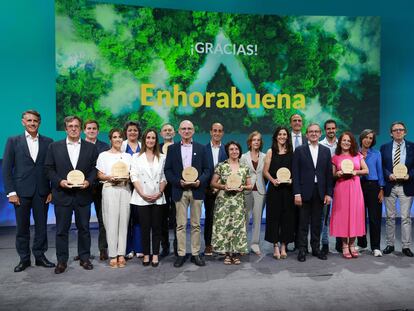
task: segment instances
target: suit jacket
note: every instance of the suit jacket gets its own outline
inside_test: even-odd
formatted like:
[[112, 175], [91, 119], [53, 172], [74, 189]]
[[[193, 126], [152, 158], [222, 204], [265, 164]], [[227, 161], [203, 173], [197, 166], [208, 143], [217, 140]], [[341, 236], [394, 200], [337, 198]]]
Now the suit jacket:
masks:
[[[302, 144], [300, 145], [306, 145], [308, 144], [308, 140], [305, 134], [301, 133]], [[294, 148], [294, 142], [293, 135], [294, 135], [292, 131], [290, 132], [291, 136], [292, 148]]]
[[[177, 142], [169, 146], [165, 166], [165, 175], [168, 181], [172, 186], [172, 197], [175, 202], [177, 202], [181, 199], [183, 191], [180, 182], [182, 179], [182, 171], [183, 169], [181, 153], [181, 142]], [[192, 166], [198, 170], [198, 179], [201, 185], [197, 188], [190, 188], [193, 193], [193, 198], [197, 200], [204, 200], [204, 193], [206, 188], [209, 183], [211, 176], [211, 172], [209, 167], [205, 150], [205, 146], [195, 142], [193, 142], [193, 147]]]
[[330, 149], [319, 144], [317, 163], [316, 168], [314, 166], [309, 145], [308, 144], [297, 147], [294, 153], [292, 166], [293, 174], [293, 188], [294, 194], [301, 194], [302, 200], [311, 200], [314, 187], [314, 179], [316, 174], [318, 184], [318, 188], [320, 197], [322, 200], [326, 194], [332, 197], [333, 189], [333, 176]]
[[[145, 152], [141, 155], [135, 154], [132, 161], [130, 174], [131, 176], [131, 180], [134, 184], [137, 180], [141, 186], [143, 190], [144, 194], [151, 194], [158, 193], [160, 188], [160, 183], [166, 180], [164, 172], [165, 160], [165, 155], [160, 154], [160, 158], [154, 157], [153, 167], [153, 171], [151, 171]], [[153, 203], [149, 203], [142, 198], [135, 189], [134, 189], [130, 203], [136, 205], [152, 205], [150, 204], [162, 205], [166, 203], [164, 193], [157, 201]]]
[[44, 165], [48, 146], [54, 141], [47, 137], [40, 135], [38, 139], [39, 145], [38, 155], [35, 162], [31, 157], [25, 135], [24, 134], [8, 138], [3, 157], [2, 168], [4, 184], [5, 184], [5, 193], [8, 194], [12, 192], [16, 192], [18, 196], [25, 197], [32, 197], [36, 191], [42, 196], [47, 196], [50, 192], [50, 185], [49, 181], [44, 173]]
[[[263, 152], [259, 152], [259, 156], [257, 169], [254, 169], [252, 162], [250, 151], [248, 151], [242, 155], [241, 160], [240, 158], [240, 163], [245, 164], [249, 169], [251, 179], [251, 183], [254, 185], [256, 183], [258, 193], [262, 194], [263, 196], [266, 192], [266, 188], [265, 181], [263, 174], [263, 170], [265, 158], [265, 154]], [[252, 191], [245, 191], [245, 193], [249, 193]]]
[[98, 155], [103, 152], [106, 151], [110, 150], [110, 147], [108, 143], [107, 145], [107, 143], [100, 140], [96, 140], [95, 144], [97, 148]]
[[[95, 145], [84, 140], [81, 140], [81, 144], [79, 157], [76, 168], [72, 166], [66, 144], [66, 139], [51, 143], [50, 143], [45, 162], [46, 173], [51, 182], [52, 188], [52, 202], [56, 205], [66, 206], [73, 205], [88, 205], [93, 201], [92, 190], [92, 186], [96, 176], [96, 162], [98, 155], [97, 149]], [[60, 187], [60, 182], [67, 179], [67, 174], [74, 168], [83, 172], [90, 185], [88, 188], [84, 189], [75, 188], [69, 189]]]
[[[383, 170], [385, 182], [384, 193], [385, 196], [389, 196], [392, 188], [395, 184], [395, 182], [391, 182], [388, 177], [392, 174], [393, 164], [392, 151], [393, 145], [393, 141], [392, 141], [381, 146], [380, 151], [381, 153]], [[408, 167], [409, 180], [402, 182], [405, 196], [414, 196], [414, 143], [409, 141], [405, 140], [406, 152], [406, 160], [404, 164]]]
[[[209, 168], [211, 173], [210, 178], [208, 183], [210, 183], [212, 177], [214, 173], [214, 169], [215, 169], [212, 151], [211, 143], [209, 141], [209, 143], [205, 145], [206, 150], [206, 154]], [[223, 144], [222, 143], [219, 149], [218, 159], [218, 163], [220, 163], [226, 160], [227, 160], [228, 157], [226, 153], [225, 148]]]

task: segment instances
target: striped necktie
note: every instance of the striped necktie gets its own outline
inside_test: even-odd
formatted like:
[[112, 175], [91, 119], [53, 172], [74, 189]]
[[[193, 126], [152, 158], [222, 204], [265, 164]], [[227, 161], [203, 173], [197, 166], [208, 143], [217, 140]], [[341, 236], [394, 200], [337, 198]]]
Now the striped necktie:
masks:
[[394, 167], [398, 164], [400, 163], [401, 153], [401, 144], [397, 144], [397, 146], [394, 156], [393, 163], [393, 167]]

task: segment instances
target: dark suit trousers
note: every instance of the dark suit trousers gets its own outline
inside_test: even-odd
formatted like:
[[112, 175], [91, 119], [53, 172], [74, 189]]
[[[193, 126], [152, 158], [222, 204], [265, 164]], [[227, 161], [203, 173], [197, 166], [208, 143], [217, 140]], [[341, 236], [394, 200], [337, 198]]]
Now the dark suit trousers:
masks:
[[320, 242], [321, 221], [320, 221], [323, 208], [323, 201], [320, 197], [317, 185], [315, 183], [312, 196], [310, 200], [302, 202], [302, 207], [299, 207], [299, 249], [306, 249], [307, 245], [308, 232], [309, 222], [311, 226], [311, 238], [310, 243], [313, 250], [319, 250]]
[[150, 245], [152, 239], [152, 249], [152, 254], [159, 255], [160, 244], [161, 238], [161, 230], [162, 214], [164, 206], [158, 205], [152, 204], [154, 205], [137, 206], [138, 211], [140, 220], [141, 228], [141, 234], [143, 251], [144, 255], [151, 255], [151, 249]]
[[78, 254], [81, 260], [86, 260], [90, 258], [90, 254], [91, 240], [89, 228], [90, 214], [91, 212], [90, 205], [80, 206], [73, 205], [69, 206], [59, 206], [55, 205], [56, 225], [56, 253], [58, 262], [67, 263], [69, 256], [69, 232], [71, 225], [73, 210], [75, 214], [75, 221], [78, 232]]
[[97, 185], [96, 187], [95, 185], [93, 196], [95, 209], [99, 227], [98, 244], [99, 250], [101, 251], [108, 248], [108, 244], [107, 243], [105, 225], [104, 227], [102, 212], [102, 185]]
[[169, 229], [172, 228], [174, 232], [174, 240], [176, 245], [176, 234], [175, 230], [176, 226], [176, 222], [175, 217], [176, 219], [175, 203], [172, 199], [171, 192], [171, 185], [167, 184], [164, 192], [166, 201], [166, 204], [162, 208], [162, 213], [161, 236], [161, 245], [163, 249], [169, 249], [170, 245], [169, 240]]
[[[378, 202], [378, 196], [380, 189], [377, 181], [362, 181], [361, 185], [362, 187], [365, 205], [366, 207], [366, 212], [368, 211], [369, 222], [370, 244], [372, 250], [376, 249], [380, 249], [381, 224], [382, 216], [382, 204]], [[363, 247], [363, 248], [367, 247], [367, 242], [366, 235], [362, 237], [358, 237], [358, 246]]]
[[47, 234], [47, 224], [48, 204], [45, 204], [46, 196], [41, 196], [36, 193], [33, 197], [19, 197], [21, 205], [19, 206], [15, 206], [16, 226], [16, 249], [20, 257], [21, 261], [30, 261], [30, 218], [31, 208], [33, 211], [33, 216], [35, 227], [35, 231], [32, 251], [35, 258], [41, 258], [48, 249]]
[[205, 196], [204, 203], [205, 212], [204, 229], [204, 234], [205, 246], [211, 246], [212, 232], [213, 223], [214, 211], [214, 207], [216, 198], [216, 194], [211, 193], [211, 191], [208, 191]]

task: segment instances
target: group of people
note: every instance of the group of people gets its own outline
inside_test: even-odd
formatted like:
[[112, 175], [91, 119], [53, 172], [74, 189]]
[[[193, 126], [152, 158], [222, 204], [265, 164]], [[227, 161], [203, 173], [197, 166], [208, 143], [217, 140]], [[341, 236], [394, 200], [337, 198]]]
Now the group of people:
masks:
[[[187, 259], [186, 248], [188, 209], [190, 209], [191, 262], [198, 266], [205, 266], [205, 257], [217, 253], [223, 255], [223, 264], [241, 264], [240, 257], [250, 251], [261, 256], [260, 235], [263, 210], [266, 205], [265, 240], [273, 244], [273, 257], [278, 260], [287, 258], [288, 245], [294, 242], [298, 261], [304, 262], [311, 246], [311, 255], [325, 261], [329, 252], [329, 235], [336, 237], [336, 248], [346, 259], [359, 257], [356, 245], [367, 248], [366, 223], [368, 218], [370, 243], [374, 257], [394, 252], [396, 205], [398, 199], [401, 211], [402, 253], [411, 258], [411, 221], [410, 214], [414, 193], [414, 144], [405, 140], [406, 128], [403, 122], [394, 122], [389, 129], [393, 141], [382, 146], [380, 151], [374, 149], [376, 138], [374, 131], [366, 129], [359, 135], [359, 147], [352, 132], [345, 131], [337, 138], [337, 123], [332, 119], [324, 123], [325, 138], [321, 141], [322, 131], [318, 124], [310, 123], [303, 134], [302, 116], [294, 113], [290, 119], [290, 128], [278, 125], [272, 137], [271, 148], [263, 153], [263, 140], [260, 132], [254, 130], [247, 138], [247, 152], [243, 153], [241, 145], [234, 140], [223, 144], [224, 128], [220, 123], [212, 123], [210, 131], [211, 141], [205, 146], [193, 140], [195, 132], [193, 123], [187, 119], [181, 122], [178, 129], [180, 140], [174, 143], [175, 130], [171, 124], [164, 124], [159, 132], [164, 141], [160, 143], [157, 129], [147, 129], [142, 133], [138, 122], [128, 121], [122, 129], [113, 128], [108, 134], [110, 145], [98, 140], [99, 124], [94, 120], [83, 121], [75, 115], [64, 118], [66, 138], [55, 142], [39, 133], [41, 118], [39, 113], [29, 109], [21, 115], [25, 133], [8, 139], [3, 158], [3, 177], [8, 200], [15, 206], [16, 220], [16, 248], [21, 260], [13, 271], [21, 272], [31, 265], [30, 235], [30, 214], [32, 209], [35, 226], [35, 234], [32, 250], [36, 265], [55, 269], [56, 275], [65, 272], [69, 258], [69, 232], [73, 212], [78, 233], [78, 252], [75, 258], [85, 270], [91, 270], [90, 205], [94, 203], [99, 225], [98, 243], [101, 260], [108, 260], [110, 268], [123, 268], [133, 256], [142, 257], [142, 265], [158, 267], [160, 258], [170, 254], [169, 228], [174, 228], [175, 267], [182, 267]], [[54, 204], [56, 220], [56, 265], [46, 258], [47, 244], [47, 214], [50, 201]], [[382, 206], [383, 199], [386, 207], [386, 249], [380, 251]], [[201, 228], [200, 221], [203, 203], [205, 210], [204, 233], [204, 253], [201, 249]], [[82, 177], [76, 181], [68, 176], [80, 170]], [[250, 243], [247, 234], [252, 217], [252, 231]], [[403, 175], [395, 173], [395, 167], [403, 168]], [[81, 140], [82, 127], [86, 138]]]

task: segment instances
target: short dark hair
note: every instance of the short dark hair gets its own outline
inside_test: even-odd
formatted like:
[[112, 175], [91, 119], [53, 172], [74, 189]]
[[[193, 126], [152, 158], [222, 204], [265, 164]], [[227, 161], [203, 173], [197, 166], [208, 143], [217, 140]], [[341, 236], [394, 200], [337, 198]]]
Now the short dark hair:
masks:
[[252, 141], [254, 136], [260, 135], [260, 144], [259, 149], [261, 152], [263, 145], [263, 139], [261, 133], [258, 131], [252, 131], [254, 132], [250, 133], [248, 137], [246, 142], [247, 144], [248, 150], [251, 150]]
[[225, 144], [225, 150], [228, 158], [229, 156], [229, 149], [230, 145], [236, 145], [238, 147], [239, 151], [239, 159], [241, 158], [242, 154], [242, 150], [241, 145], [237, 142], [232, 140]]
[[350, 137], [351, 144], [350, 149], [349, 151], [352, 156], [356, 156], [358, 153], [358, 149], [356, 141], [354, 136], [351, 132], [347, 131], [346, 131], [342, 133], [338, 139], [337, 147], [336, 148], [335, 153], [336, 155], [340, 155], [342, 153], [341, 142], [344, 136], [347, 135]]
[[113, 139], [112, 138], [112, 135], [117, 132], [119, 132], [120, 133], [122, 138], [124, 139], [124, 135], [122, 130], [118, 128], [113, 128], [109, 131], [108, 136], [109, 140]]
[[362, 148], [362, 143], [363, 139], [365, 139], [369, 134], [373, 134], [373, 139], [370, 147], [371, 147], [375, 146], [376, 142], [376, 133], [371, 129], [365, 129], [360, 133], [359, 138], [359, 144]]
[[138, 121], [127, 121], [124, 125], [123, 130], [124, 132], [124, 136], [126, 139], [127, 135], [126, 136], [128, 127], [133, 126], [135, 126], [138, 130], [138, 140], [140, 139], [141, 135], [141, 129], [140, 125]]
[[78, 120], [80, 124], [81, 129], [82, 128], [82, 124], [83, 122], [81, 118], [77, 116], [67, 116], [64, 118], [65, 128], [66, 128], [68, 123], [72, 122], [74, 120]]
[[326, 129], [327, 124], [328, 124], [332, 123], [336, 125], [334, 126], [337, 127], [337, 125], [336, 121], [332, 119], [329, 119], [325, 121], [324, 124], [324, 129]]
[[84, 124], [83, 129], [85, 130], [88, 124], [92, 124], [95, 123], [97, 127], [98, 131], [100, 127], [99, 128], [99, 124], [98, 121], [97, 121], [93, 119], [90, 119], [84, 122]]
[[406, 128], [405, 124], [401, 121], [395, 121], [393, 122], [392, 123], [390, 127], [390, 133], [392, 133], [392, 128], [396, 125], [398, 124], [403, 126], [404, 128], [405, 133], [407, 131]]
[[34, 115], [38, 118], [39, 122], [41, 121], [41, 117], [40, 113], [35, 110], [27, 110], [23, 112], [22, 115], [22, 120], [26, 114], [30, 114]]

